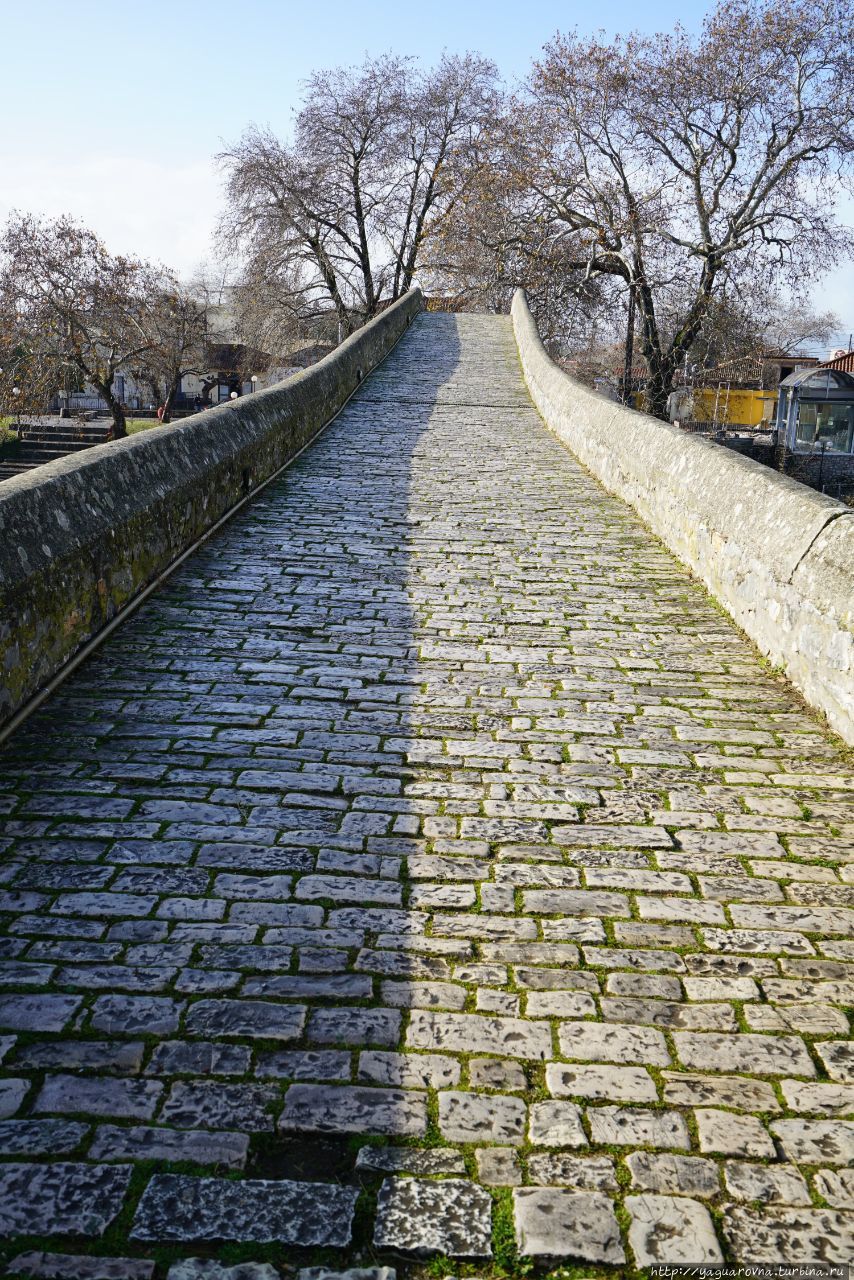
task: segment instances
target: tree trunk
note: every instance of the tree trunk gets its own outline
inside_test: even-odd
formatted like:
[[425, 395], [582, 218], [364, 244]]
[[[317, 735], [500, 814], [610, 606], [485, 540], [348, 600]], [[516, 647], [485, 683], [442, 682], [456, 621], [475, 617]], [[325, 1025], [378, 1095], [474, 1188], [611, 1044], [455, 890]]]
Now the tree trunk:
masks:
[[123, 405], [113, 394], [111, 384], [99, 381], [93, 379], [93, 384], [107, 404], [113, 420], [112, 439], [122, 439], [127, 436], [126, 419]]
[[[673, 382], [680, 348], [675, 344], [664, 350], [655, 310], [655, 302], [652, 290], [646, 280], [642, 279], [635, 283], [634, 289], [637, 307], [641, 317], [641, 346], [647, 372], [644, 383], [645, 407], [646, 412], [664, 421], [668, 420], [667, 406], [669, 397], [673, 389]], [[681, 337], [688, 332], [683, 329]]]
[[673, 388], [673, 372], [665, 362], [656, 362], [649, 369], [644, 385], [644, 391], [646, 402], [645, 408], [647, 413], [664, 421], [668, 421], [668, 415], [667, 410], [668, 400]]
[[179, 371], [172, 379], [167, 389], [167, 393], [163, 403], [164, 412], [161, 420], [163, 424], [171, 423], [172, 413], [172, 408], [180, 385], [181, 375]]
[[127, 435], [126, 418], [124, 409], [120, 402], [111, 397], [108, 402], [113, 421], [113, 429], [112, 434], [114, 439], [124, 439]]

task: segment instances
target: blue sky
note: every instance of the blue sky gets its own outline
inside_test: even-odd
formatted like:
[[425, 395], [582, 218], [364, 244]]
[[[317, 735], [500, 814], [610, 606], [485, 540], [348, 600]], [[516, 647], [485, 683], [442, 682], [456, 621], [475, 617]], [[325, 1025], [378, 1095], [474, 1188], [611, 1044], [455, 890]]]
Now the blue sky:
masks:
[[[507, 78], [521, 77], [544, 43], [558, 30], [602, 28], [608, 32], [670, 29], [678, 20], [691, 29], [700, 26], [706, 3], [657, 0], [644, 6], [625, 0], [599, 0], [595, 7], [552, 0], [525, 0], [504, 6], [482, 0], [432, 0], [422, 3], [327, 0], [323, 3], [259, 0], [145, 0], [142, 5], [102, 0], [27, 0], [4, 8], [4, 100], [15, 115], [0, 132], [0, 218], [13, 208], [54, 215], [67, 211], [87, 221], [114, 249], [157, 258], [186, 274], [208, 254], [220, 200], [220, 182], [212, 159], [224, 141], [234, 140], [250, 120], [286, 133], [303, 78], [315, 68], [360, 61], [365, 53], [411, 53], [430, 63], [443, 51], [476, 50], [492, 58]], [[839, 312], [846, 328], [854, 328], [854, 264], [816, 290], [815, 303]]]

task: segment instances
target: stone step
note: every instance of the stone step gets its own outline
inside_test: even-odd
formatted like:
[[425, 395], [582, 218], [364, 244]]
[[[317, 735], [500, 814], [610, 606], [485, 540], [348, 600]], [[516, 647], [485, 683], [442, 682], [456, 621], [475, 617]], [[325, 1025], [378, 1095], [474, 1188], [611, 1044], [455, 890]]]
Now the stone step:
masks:
[[69, 450], [89, 447], [107, 441], [109, 432], [105, 431], [100, 433], [72, 434], [65, 434], [53, 432], [32, 432], [26, 431], [22, 434], [21, 441], [22, 445], [35, 446], [60, 447]]
[[42, 464], [38, 462], [28, 461], [15, 462], [5, 461], [0, 463], [0, 482], [4, 479], [11, 478], [17, 475], [32, 469]]

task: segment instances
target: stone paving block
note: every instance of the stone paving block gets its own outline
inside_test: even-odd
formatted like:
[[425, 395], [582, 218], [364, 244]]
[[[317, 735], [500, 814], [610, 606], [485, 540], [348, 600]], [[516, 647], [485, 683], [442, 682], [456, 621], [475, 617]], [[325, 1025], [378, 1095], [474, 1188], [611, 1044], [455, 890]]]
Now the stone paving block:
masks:
[[147, 1069], [147, 1074], [158, 1075], [230, 1075], [243, 1076], [248, 1072], [252, 1054], [247, 1047], [225, 1043], [172, 1041], [159, 1044], [154, 1047]]
[[233, 1128], [255, 1132], [272, 1130], [273, 1124], [269, 1108], [280, 1099], [278, 1090], [272, 1087], [253, 1084], [227, 1084], [220, 1081], [192, 1080], [173, 1083], [158, 1116], [160, 1122], [184, 1129], [200, 1128], [218, 1130]]
[[[596, 967], [658, 972], [683, 972], [685, 967], [683, 959], [679, 954], [663, 950], [636, 948], [617, 948], [586, 946], [584, 952], [586, 962], [591, 966]], [[679, 940], [682, 945], [688, 942], [687, 937]]]
[[570, 1258], [612, 1264], [622, 1264], [625, 1260], [619, 1227], [610, 1198], [602, 1194], [570, 1191], [555, 1188], [525, 1187], [513, 1191], [514, 1217], [517, 1245], [521, 1256], [535, 1258]]
[[469, 1081], [472, 1088], [484, 1088], [497, 1090], [503, 1092], [520, 1092], [526, 1089], [527, 1081], [524, 1070], [518, 1062], [486, 1058], [482, 1059], [469, 1059]]
[[198, 1000], [188, 1008], [185, 1025], [188, 1035], [234, 1036], [255, 1039], [288, 1041], [298, 1039], [304, 1027], [307, 1012], [304, 1006], [292, 1006], [256, 1000]]
[[106, 1166], [75, 1163], [56, 1163], [44, 1165], [10, 1163], [0, 1165], [0, 1237], [43, 1235], [81, 1235], [91, 1237], [100, 1237], [120, 1212], [131, 1177], [131, 1167], [127, 1165]]
[[786, 1119], [773, 1121], [770, 1126], [772, 1133], [780, 1143], [787, 1158], [798, 1164], [824, 1164], [850, 1166], [854, 1163], [854, 1122], [834, 1120]]
[[291, 960], [292, 950], [289, 946], [278, 946], [268, 942], [264, 945], [244, 945], [228, 943], [208, 943], [199, 947], [202, 966], [227, 969], [245, 969], [251, 971], [287, 971]]
[[646, 1194], [628, 1196], [625, 1203], [631, 1218], [629, 1242], [638, 1265], [644, 1267], [665, 1264], [702, 1264], [719, 1265], [723, 1263], [723, 1257], [709, 1213], [705, 1206], [687, 1198]]
[[85, 1257], [77, 1255], [39, 1252], [28, 1252], [19, 1255], [10, 1261], [7, 1274], [33, 1280], [151, 1280], [154, 1274], [154, 1262], [142, 1259], [111, 1257]]
[[521, 1002], [519, 997], [511, 993], [497, 991], [487, 988], [476, 991], [475, 1006], [478, 1013], [493, 1013], [503, 1016], [517, 1016], [521, 1011]]
[[180, 1018], [180, 1005], [167, 997], [107, 995], [96, 998], [92, 1008], [91, 1025], [93, 1029], [105, 1032], [109, 1035], [133, 1035], [137, 1034], [170, 1035], [177, 1031]]
[[[550, 969], [519, 967], [514, 970], [514, 981], [519, 988], [539, 991], [552, 990], [580, 990], [597, 994], [600, 988], [599, 980], [595, 975], [586, 971], [573, 971]], [[507, 982], [505, 969], [505, 976], [498, 978], [491, 978], [486, 975], [482, 976], [484, 982], [492, 981], [497, 985], [503, 985]], [[478, 974], [471, 979], [477, 982], [482, 977]], [[461, 976], [459, 980], [467, 980]]]
[[342, 1271], [321, 1267], [316, 1267], [300, 1269], [297, 1274], [297, 1280], [396, 1280], [396, 1273], [393, 1268], [385, 1266], [368, 1268], [351, 1268]]
[[415, 1049], [444, 1049], [450, 1052], [475, 1053], [492, 1053], [525, 1059], [543, 1059], [551, 1056], [551, 1029], [548, 1023], [514, 1018], [420, 1011], [412, 1011], [407, 1034], [407, 1047]]
[[401, 1087], [407, 1089], [446, 1088], [459, 1084], [461, 1073], [460, 1063], [448, 1056], [426, 1053], [408, 1054], [369, 1050], [359, 1053], [358, 1064], [358, 1079], [376, 1084]]
[[0, 1120], [14, 1115], [19, 1109], [29, 1089], [29, 1081], [22, 1079], [0, 1079]]
[[617, 972], [607, 975], [605, 989], [608, 996], [635, 998], [647, 997], [656, 1001], [680, 1001], [682, 997], [682, 985], [679, 978], [670, 975], [621, 972]]
[[854, 1045], [849, 1041], [826, 1041], [816, 1045], [816, 1051], [824, 1064], [830, 1077], [843, 1082], [854, 1084]]
[[370, 999], [373, 990], [370, 978], [352, 974], [339, 973], [330, 975], [317, 976], [301, 974], [269, 975], [244, 978], [242, 993], [249, 996], [266, 995], [283, 999]]
[[854, 1084], [837, 1084], [828, 1080], [781, 1080], [780, 1087], [789, 1111], [799, 1111], [806, 1115], [844, 1116], [854, 1109]]
[[658, 999], [606, 998], [600, 999], [600, 1010], [604, 1020], [627, 1024], [649, 1024], [665, 1028], [681, 1028], [693, 1030], [705, 1030], [736, 1031], [738, 1025], [732, 1007], [727, 1004], [704, 1003], [691, 1005]]
[[88, 1153], [91, 1159], [107, 1161], [120, 1160], [137, 1160], [190, 1161], [197, 1164], [221, 1164], [227, 1167], [240, 1168], [245, 1166], [249, 1145], [248, 1135], [238, 1133], [171, 1129], [160, 1127], [100, 1125], [96, 1131], [92, 1145]]
[[450, 915], [437, 914], [433, 916], [433, 927], [435, 935], [456, 938], [481, 938], [519, 940], [534, 940], [538, 934], [535, 921], [525, 918], [492, 916], [482, 914]]
[[535, 1145], [550, 1147], [579, 1147], [587, 1145], [587, 1139], [582, 1124], [580, 1110], [573, 1104], [565, 1101], [538, 1102], [531, 1105], [529, 1131], [530, 1141]]
[[819, 1259], [824, 1262], [848, 1264], [854, 1253], [854, 1214], [843, 1211], [811, 1208], [784, 1208], [776, 1206], [769, 1210], [759, 1211], [743, 1207], [730, 1207], [725, 1210], [723, 1228], [736, 1261], [743, 1264], [749, 1263], [790, 1264], [793, 1258]]
[[233, 1266], [221, 1263], [213, 1259], [189, 1258], [172, 1263], [165, 1280], [280, 1280], [281, 1273], [272, 1264], [256, 1262], [239, 1263]]
[[520, 1186], [523, 1180], [517, 1153], [511, 1148], [505, 1147], [479, 1148], [475, 1153], [479, 1180], [484, 1186]]
[[663, 1102], [678, 1106], [691, 1106], [714, 1105], [741, 1111], [777, 1112], [781, 1109], [773, 1088], [768, 1082], [737, 1076], [710, 1076], [688, 1073], [666, 1071], [662, 1073], [664, 1082]]
[[439, 1128], [443, 1137], [452, 1142], [473, 1143], [492, 1143], [521, 1145], [524, 1140], [526, 1109], [525, 1103], [516, 1097], [481, 1095], [471, 1092], [446, 1090], [439, 1093]]
[[670, 1055], [663, 1034], [653, 1028], [579, 1022], [569, 1022], [561, 1025], [558, 1036], [561, 1054], [568, 1058], [602, 1063], [633, 1064], [652, 1066], [670, 1066]]
[[488, 962], [497, 962], [502, 964], [545, 965], [557, 964], [570, 966], [578, 963], [578, 949], [573, 946], [545, 942], [501, 943], [489, 943], [485, 942], [480, 945], [480, 952], [483, 959]]
[[552, 1095], [557, 1098], [580, 1097], [628, 1102], [657, 1102], [657, 1091], [655, 1083], [647, 1071], [640, 1067], [621, 1067], [610, 1065], [569, 1066], [555, 1063], [546, 1067], [546, 1084]]
[[815, 1174], [814, 1183], [816, 1191], [834, 1208], [850, 1209], [854, 1208], [854, 1170], [820, 1170]]
[[235, 972], [198, 968], [185, 968], [180, 971], [175, 980], [175, 989], [176, 993], [197, 995], [226, 992], [231, 991], [239, 985], [241, 975]]
[[448, 961], [428, 956], [392, 953], [365, 948], [360, 950], [353, 967], [358, 971], [392, 977], [430, 980], [449, 977]]
[[750, 1163], [746, 1161], [728, 1161], [724, 1167], [725, 1184], [729, 1195], [738, 1200], [795, 1205], [809, 1205], [811, 1201], [806, 1181], [796, 1170], [789, 1167]]
[[296, 1080], [331, 1081], [346, 1081], [350, 1079], [351, 1067], [350, 1055], [347, 1051], [324, 1050], [282, 1050], [284, 1051], [258, 1052], [255, 1071], [258, 1077], [281, 1077]]
[[774, 1143], [759, 1120], [754, 1116], [736, 1115], [726, 1111], [709, 1108], [698, 1108], [694, 1113], [701, 1152], [773, 1159], [776, 1154]]
[[630, 911], [628, 898], [623, 894], [615, 893], [595, 892], [587, 890], [550, 889], [552, 890], [528, 890], [523, 893], [524, 911], [534, 914], [579, 915], [583, 916], [590, 915], [605, 918], [628, 916]]
[[707, 1197], [717, 1196], [720, 1190], [720, 1177], [718, 1166], [712, 1161], [696, 1157], [675, 1154], [638, 1151], [628, 1156], [625, 1163], [631, 1175], [633, 1190], [670, 1194]]
[[308, 1028], [308, 1037], [311, 1042], [321, 1044], [338, 1044], [396, 1046], [400, 1038], [401, 1014], [398, 1009], [336, 1007], [317, 1009], [310, 1014]]
[[163, 1092], [162, 1082], [103, 1077], [86, 1077], [65, 1074], [46, 1077], [43, 1086], [34, 1103], [33, 1110], [35, 1114], [54, 1113], [62, 1114], [83, 1113], [99, 1116], [122, 1116], [138, 1119], [147, 1119], [153, 1116]]
[[527, 1016], [534, 1018], [539, 1017], [552, 1017], [576, 1019], [595, 1015], [596, 1007], [592, 997], [587, 993], [575, 991], [532, 991], [526, 998], [525, 1011]]
[[52, 908], [57, 914], [86, 916], [127, 918], [147, 916], [155, 907], [157, 900], [155, 896], [139, 895], [124, 893], [84, 893], [66, 893], [57, 898]]
[[404, 1173], [426, 1176], [450, 1174], [466, 1174], [465, 1161], [457, 1151], [443, 1148], [427, 1149], [365, 1146], [358, 1151], [355, 1168], [371, 1172]]
[[679, 1060], [684, 1067], [703, 1070], [779, 1076], [815, 1076], [815, 1067], [802, 1040], [788, 1036], [767, 1036], [745, 1033], [729, 1036], [699, 1033], [675, 1032], [673, 1038]]
[[560, 1185], [582, 1190], [617, 1192], [618, 1188], [614, 1160], [607, 1156], [579, 1156], [562, 1153], [531, 1152], [527, 1160], [528, 1170], [531, 1182], [543, 1186]]
[[384, 1181], [378, 1196], [374, 1238], [374, 1247], [420, 1257], [442, 1254], [454, 1258], [486, 1259], [492, 1257], [491, 1234], [492, 1199], [487, 1192], [468, 1181], [450, 1179], [442, 1182], [430, 1182], [414, 1178], [402, 1179], [391, 1178]]
[[[324, 900], [352, 903], [370, 903], [385, 906], [400, 906], [402, 899], [402, 887], [389, 880], [375, 880], [368, 877], [322, 876], [302, 876], [296, 883], [295, 894], [296, 899], [312, 901]], [[420, 906], [416, 901], [413, 906]]]
[[466, 1002], [467, 993], [464, 987], [450, 983], [405, 981], [401, 982], [385, 981], [381, 983], [380, 996], [384, 1004], [405, 1009], [416, 1007], [462, 1010]]
[[326, 926], [332, 929], [383, 934], [388, 933], [399, 936], [418, 935], [423, 933], [428, 919], [424, 912], [399, 910], [388, 908], [367, 907], [358, 909], [354, 908], [345, 908], [330, 910], [327, 915]]
[[350, 1241], [357, 1189], [327, 1184], [289, 1181], [247, 1180], [240, 1182], [160, 1173], [151, 1178], [138, 1205], [130, 1235], [132, 1239], [152, 1243], [218, 1240], [265, 1243], [272, 1242], [303, 1247], [345, 1247]]
[[0, 1029], [30, 1032], [59, 1032], [65, 1028], [82, 1003], [81, 997], [64, 995], [40, 994], [0, 995]]
[[26, 1156], [70, 1154], [76, 1150], [89, 1132], [89, 1125], [72, 1121], [54, 1120], [10, 1119], [0, 1123], [0, 1150], [7, 1156], [19, 1155]]
[[690, 1148], [690, 1140], [687, 1127], [681, 1114], [673, 1111], [652, 1111], [622, 1107], [601, 1106], [588, 1108], [587, 1115], [593, 1142], [605, 1145], [630, 1146], [645, 1146], [686, 1150]]
[[294, 1084], [286, 1091], [284, 1107], [279, 1124], [281, 1129], [313, 1132], [374, 1134], [404, 1136], [419, 1136], [426, 1132], [427, 1124], [426, 1094], [406, 1090], [300, 1084]]
[[56, 1068], [82, 1070], [86, 1069], [99, 1070], [117, 1074], [137, 1074], [141, 1067], [146, 1045], [141, 1041], [83, 1041], [63, 1039], [54, 1041], [36, 1041], [20, 1046], [16, 1057], [19, 1066], [38, 1069]]

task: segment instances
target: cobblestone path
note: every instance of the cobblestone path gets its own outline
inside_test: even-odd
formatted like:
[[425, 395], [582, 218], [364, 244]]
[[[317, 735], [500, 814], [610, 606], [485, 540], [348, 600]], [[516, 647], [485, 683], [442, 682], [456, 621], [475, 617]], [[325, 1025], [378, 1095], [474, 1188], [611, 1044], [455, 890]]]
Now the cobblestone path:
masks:
[[[378, 1266], [439, 1252], [479, 1275], [513, 1272], [517, 1255], [585, 1264], [567, 1276], [643, 1276], [652, 1262], [850, 1261], [854, 1255], [854, 1065], [846, 1007], [854, 1004], [854, 779], [832, 741], [627, 507], [608, 496], [545, 430], [527, 398], [507, 318], [424, 316], [310, 452], [175, 576], [10, 742], [0, 762], [3, 825], [0, 1224], [13, 1275], [274, 1279], [281, 1265]], [[118, 1257], [114, 1265], [49, 1258], [43, 1253]]]

